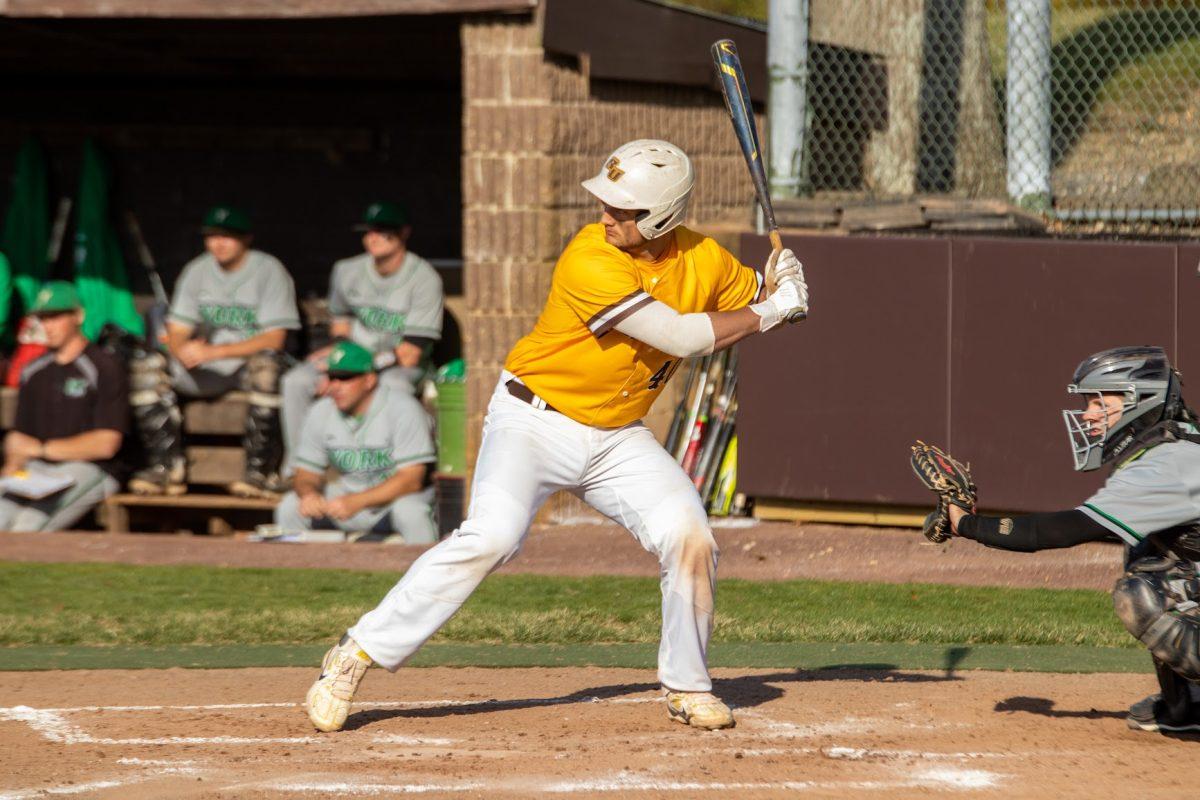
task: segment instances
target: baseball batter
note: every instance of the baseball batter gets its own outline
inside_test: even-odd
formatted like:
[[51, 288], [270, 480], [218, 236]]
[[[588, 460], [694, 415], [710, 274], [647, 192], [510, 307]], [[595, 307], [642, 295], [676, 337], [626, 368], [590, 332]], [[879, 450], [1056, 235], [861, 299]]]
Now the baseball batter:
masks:
[[[441, 278], [430, 263], [406, 247], [412, 229], [402, 208], [392, 203], [371, 203], [357, 229], [362, 231], [363, 253], [334, 263], [327, 304], [333, 320], [330, 332], [334, 338], [351, 340], [370, 351], [375, 356], [380, 384], [411, 393], [425, 371], [428, 352], [441, 336], [444, 298]], [[288, 445], [289, 462], [300, 441], [301, 420], [326, 385], [321, 379], [330, 348], [322, 348], [286, 373], [282, 381], [284, 434]]]
[[1067, 390], [1083, 399], [1083, 409], [1063, 411], [1078, 470], [1092, 470], [1111, 462], [1115, 468], [1101, 489], [1074, 509], [1004, 518], [975, 514], [951, 500], [932, 515], [947, 514], [951, 533], [1000, 549], [1029, 552], [1066, 547], [1116, 536], [1127, 545], [1126, 572], [1112, 591], [1116, 611], [1129, 631], [1151, 650], [1161, 691], [1131, 706], [1126, 724], [1139, 731], [1200, 732], [1200, 591], [1196, 562], [1200, 560], [1200, 440], [1195, 412], [1188, 408], [1181, 394], [1181, 381], [1161, 347], [1117, 347], [1091, 356], [1078, 367]]
[[466, 522], [449, 537], [423, 554], [376, 608], [365, 614], [325, 656], [320, 676], [306, 695], [309, 718], [319, 730], [334, 731], [344, 726], [356, 688], [372, 662], [395, 671], [455, 613], [489, 572], [517, 555], [535, 512], [554, 491], [566, 489], [625, 527], [660, 560], [663, 620], [658, 671], [671, 719], [703, 729], [733, 726], [732, 711], [712, 694], [706, 654], [713, 613], [717, 550], [700, 498], [691, 481], [640, 420], [683, 359], [714, 352], [752, 334], [776, 328], [790, 313], [809, 307], [801, 265], [789, 250], [772, 255], [778, 289], [758, 303], [762, 278], [708, 238], [681, 226], [695, 180], [687, 154], [663, 140], [636, 140], [618, 148], [583, 186], [603, 204], [599, 222], [582, 228], [558, 260], [546, 305], [532, 332], [515, 344], [489, 403]]
[[[284, 496], [275, 510], [275, 522], [287, 530], [303, 530], [321, 527], [368, 533], [357, 541], [402, 541], [415, 544], [432, 544], [438, 537], [432, 514], [433, 489], [428, 480], [428, 466], [436, 460], [428, 416], [418, 400], [403, 388], [392, 388], [379, 382], [370, 351], [352, 342], [344, 341], [334, 346], [328, 358], [329, 393], [312, 407], [304, 419], [299, 447], [295, 455], [294, 489]], [[339, 477], [327, 483], [325, 474], [332, 469]]]

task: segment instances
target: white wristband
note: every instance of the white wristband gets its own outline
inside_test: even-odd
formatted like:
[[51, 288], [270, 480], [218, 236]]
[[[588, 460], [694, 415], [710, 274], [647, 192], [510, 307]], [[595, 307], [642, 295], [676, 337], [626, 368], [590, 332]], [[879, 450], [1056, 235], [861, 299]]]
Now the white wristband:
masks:
[[748, 306], [753, 312], [760, 316], [760, 332], [765, 332], [779, 325], [782, 321], [782, 314], [780, 310], [774, 302], [772, 296], [759, 303]]

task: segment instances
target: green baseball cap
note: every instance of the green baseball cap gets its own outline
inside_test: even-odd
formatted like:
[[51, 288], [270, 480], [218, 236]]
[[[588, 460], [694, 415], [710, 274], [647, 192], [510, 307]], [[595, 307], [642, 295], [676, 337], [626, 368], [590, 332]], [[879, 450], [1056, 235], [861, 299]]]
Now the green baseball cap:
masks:
[[399, 230], [409, 224], [408, 215], [403, 207], [395, 203], [389, 202], [375, 202], [368, 206], [360, 223], [354, 226], [355, 230], [362, 231], [373, 230]]
[[76, 289], [72, 283], [64, 281], [52, 281], [44, 284], [36, 295], [29, 313], [34, 315], [59, 313], [67, 311], [74, 311], [82, 308]]
[[339, 341], [331, 350], [327, 363], [329, 377], [334, 379], [351, 378], [374, 372], [375, 368], [372, 355], [368, 350], [351, 341]]
[[226, 205], [218, 205], [209, 209], [204, 217], [201, 228], [202, 233], [218, 232], [223, 233], [246, 234], [251, 232], [252, 228], [249, 216], [241, 209]]

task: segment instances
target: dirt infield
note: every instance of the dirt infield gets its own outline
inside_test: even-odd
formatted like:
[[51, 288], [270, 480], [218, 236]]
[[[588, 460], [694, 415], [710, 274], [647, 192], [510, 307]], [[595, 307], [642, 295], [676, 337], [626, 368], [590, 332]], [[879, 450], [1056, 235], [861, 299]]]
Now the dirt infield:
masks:
[[1200, 779], [1199, 740], [1129, 731], [1122, 720], [1126, 705], [1154, 688], [1149, 675], [1062, 675], [980, 672], [958, 674], [847, 669], [818, 672], [719, 670], [717, 691], [737, 706], [738, 727], [727, 732], [699, 732], [667, 721], [650, 671], [597, 669], [501, 670], [432, 668], [370, 673], [347, 731], [317, 735], [297, 704], [314, 673], [306, 669], [0, 674], [0, 800], [70, 794], [101, 798], [389, 797], [418, 793], [430, 797], [684, 797], [703, 796], [810, 797], [959, 795], [1003, 797], [1088, 796], [1092, 798], [1188, 796]]
[[[914, 530], [737, 521], [735, 525], [718, 525], [714, 531], [721, 550], [719, 577], [755, 580], [811, 579], [888, 582], [919, 582], [1001, 586], [1110, 589], [1121, 568], [1122, 551], [1119, 545], [1100, 543], [1033, 554], [1004, 552], [959, 539], [938, 546], [928, 543]], [[347, 544], [264, 544], [229, 538], [149, 534], [58, 533], [48, 534], [0, 533], [0, 561], [89, 561], [140, 564], [202, 564], [218, 566], [336, 568], [403, 571], [424, 550], [420, 547]], [[600, 575], [658, 575], [657, 563], [618, 525], [535, 526], [518, 558], [503, 568], [503, 572], [577, 576]]]

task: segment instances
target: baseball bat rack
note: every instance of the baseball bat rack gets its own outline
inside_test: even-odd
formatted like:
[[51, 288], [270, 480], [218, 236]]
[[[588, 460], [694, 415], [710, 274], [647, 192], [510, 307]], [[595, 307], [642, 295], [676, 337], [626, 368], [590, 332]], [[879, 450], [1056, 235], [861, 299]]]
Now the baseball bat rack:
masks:
[[735, 427], [737, 411], [737, 347], [692, 361], [683, 396], [675, 411], [664, 445], [693, 481], [709, 514], [716, 516], [730, 515], [736, 492], [736, 464], [737, 442]]

